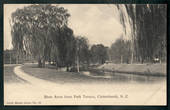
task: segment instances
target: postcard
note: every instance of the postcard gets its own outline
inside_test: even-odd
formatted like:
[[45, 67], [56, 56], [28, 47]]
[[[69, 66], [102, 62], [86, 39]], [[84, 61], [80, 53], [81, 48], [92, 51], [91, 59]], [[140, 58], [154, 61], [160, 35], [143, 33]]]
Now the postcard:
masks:
[[89, 105], [167, 105], [167, 4], [3, 4], [4, 14], [4, 54], [3, 58], [4, 62], [4, 105]]

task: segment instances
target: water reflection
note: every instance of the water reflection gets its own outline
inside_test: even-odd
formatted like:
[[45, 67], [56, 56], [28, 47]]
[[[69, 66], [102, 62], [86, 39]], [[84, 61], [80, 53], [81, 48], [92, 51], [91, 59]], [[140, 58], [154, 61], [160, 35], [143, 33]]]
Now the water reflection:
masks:
[[166, 79], [166, 77], [160, 76], [143, 75], [129, 74], [123, 73], [119, 73], [105, 72], [101, 73], [86, 71], [84, 71], [83, 74], [87, 76], [89, 76], [95, 78], [102, 78], [116, 81], [123, 82], [132, 82], [143, 83], [147, 83], [156, 82], [165, 81]]

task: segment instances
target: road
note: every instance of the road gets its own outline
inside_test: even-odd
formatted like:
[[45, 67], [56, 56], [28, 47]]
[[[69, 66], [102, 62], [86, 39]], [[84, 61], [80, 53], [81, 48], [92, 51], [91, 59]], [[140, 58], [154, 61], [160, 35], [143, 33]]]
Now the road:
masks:
[[[49, 77], [45, 79], [41, 76], [46, 76], [44, 75], [39, 76], [24, 72], [22, 66], [17, 65], [15, 66], [4, 66], [4, 71], [4, 99], [5, 105], [34, 105], [44, 104], [49, 105], [137, 105], [166, 105], [166, 81], [164, 80], [158, 82], [146, 83], [140, 83], [135, 81], [125, 82], [122, 80], [119, 82], [113, 80], [107, 79], [102, 79], [92, 78], [81, 75], [74, 74], [68, 75], [68, 73], [63, 73], [53, 78]], [[36, 72], [40, 69], [30, 68]], [[77, 80], [77, 81], [73, 83], [73, 80]], [[39, 72], [42, 72], [42, 74], [45, 69]], [[47, 70], [50, 71], [57, 71], [55, 70]], [[67, 80], [64, 81], [64, 76]], [[48, 79], [54, 79], [52, 80], [46, 80]]]

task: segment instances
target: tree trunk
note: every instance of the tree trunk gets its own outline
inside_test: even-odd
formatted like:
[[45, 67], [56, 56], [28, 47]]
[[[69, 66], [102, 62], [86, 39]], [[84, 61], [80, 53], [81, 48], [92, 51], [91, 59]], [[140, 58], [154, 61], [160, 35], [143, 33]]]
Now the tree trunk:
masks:
[[19, 64], [19, 56], [17, 54], [17, 64]]
[[134, 59], [133, 55], [134, 56], [132, 51], [131, 58], [131, 65], [133, 62], [133, 57]]
[[56, 61], [55, 62], [56, 69], [58, 69], [58, 65]]
[[51, 63], [51, 58], [49, 58], [49, 60], [48, 61], [50, 65]]
[[42, 63], [42, 67], [45, 68], [45, 60], [43, 58]]
[[160, 65], [162, 62], [162, 56], [160, 54], [159, 61]]
[[40, 57], [38, 60], [38, 67], [41, 68], [42, 68], [42, 63]]
[[10, 55], [10, 64], [12, 64], [11, 59], [11, 52]]
[[77, 72], [79, 72], [79, 57], [77, 55]]
[[123, 62], [123, 55], [121, 55], [121, 65]]
[[69, 66], [67, 64], [67, 67], [66, 71], [69, 72]]

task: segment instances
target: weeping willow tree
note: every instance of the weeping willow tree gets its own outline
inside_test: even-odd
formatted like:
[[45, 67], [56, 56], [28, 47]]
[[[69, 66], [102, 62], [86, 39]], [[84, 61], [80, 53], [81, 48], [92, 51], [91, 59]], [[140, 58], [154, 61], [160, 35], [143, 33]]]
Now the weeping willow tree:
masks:
[[[131, 44], [131, 62], [132, 64], [134, 60], [140, 62], [150, 62], [156, 57], [160, 59], [160, 61], [166, 61], [166, 53], [167, 48], [166, 39], [166, 33], [167, 31], [166, 26], [167, 22], [166, 15], [167, 9], [166, 5], [150, 5], [152, 4], [142, 5], [127, 4], [125, 5], [117, 5], [117, 9], [119, 10], [120, 14], [120, 21], [122, 24], [124, 31], [124, 35], [127, 36], [131, 35], [130, 36]], [[130, 26], [130, 34], [129, 35], [127, 34], [127, 30], [129, 30], [129, 27], [127, 26]]]
[[[12, 40], [13, 48], [18, 51], [18, 56], [23, 54], [24, 53], [34, 56], [38, 61], [39, 67], [44, 67], [45, 65], [45, 61], [48, 60], [51, 55], [55, 55], [52, 57], [58, 57], [60, 48], [58, 44], [57, 46], [56, 44], [61, 41], [58, 41], [60, 36], [66, 36], [62, 33], [67, 33], [66, 31], [70, 31], [70, 30], [67, 26], [68, 19], [70, 15], [67, 10], [62, 7], [55, 6], [48, 4], [43, 4], [39, 5], [32, 5], [25, 7], [22, 9], [18, 9], [13, 13], [12, 14], [12, 22], [11, 26], [12, 30], [11, 32], [12, 36]], [[60, 32], [64, 30], [65, 32]], [[72, 35], [72, 32], [71, 34], [68, 35]]]

